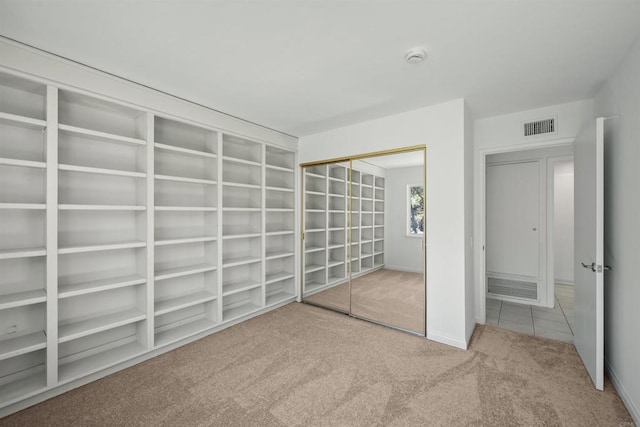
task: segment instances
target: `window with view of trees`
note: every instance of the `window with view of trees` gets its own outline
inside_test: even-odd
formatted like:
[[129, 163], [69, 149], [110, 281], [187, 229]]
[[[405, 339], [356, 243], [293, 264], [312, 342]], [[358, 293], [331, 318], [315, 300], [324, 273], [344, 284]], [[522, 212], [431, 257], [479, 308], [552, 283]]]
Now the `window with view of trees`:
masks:
[[408, 235], [413, 236], [422, 236], [424, 233], [424, 190], [423, 186], [408, 186]]

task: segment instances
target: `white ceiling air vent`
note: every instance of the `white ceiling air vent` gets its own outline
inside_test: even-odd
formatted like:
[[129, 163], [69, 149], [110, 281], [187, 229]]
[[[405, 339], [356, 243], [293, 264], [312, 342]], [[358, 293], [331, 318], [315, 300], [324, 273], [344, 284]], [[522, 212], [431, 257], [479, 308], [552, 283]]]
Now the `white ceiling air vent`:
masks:
[[532, 122], [524, 123], [524, 135], [525, 137], [538, 135], [551, 133], [555, 133], [555, 118], [550, 118], [546, 119]]

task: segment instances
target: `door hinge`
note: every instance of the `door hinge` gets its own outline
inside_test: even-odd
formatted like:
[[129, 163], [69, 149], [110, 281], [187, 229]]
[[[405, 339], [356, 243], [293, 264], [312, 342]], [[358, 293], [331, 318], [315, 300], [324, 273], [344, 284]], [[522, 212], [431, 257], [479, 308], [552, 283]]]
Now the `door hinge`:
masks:
[[301, 235], [301, 239], [304, 240], [305, 236], [304, 232], [302, 232]]

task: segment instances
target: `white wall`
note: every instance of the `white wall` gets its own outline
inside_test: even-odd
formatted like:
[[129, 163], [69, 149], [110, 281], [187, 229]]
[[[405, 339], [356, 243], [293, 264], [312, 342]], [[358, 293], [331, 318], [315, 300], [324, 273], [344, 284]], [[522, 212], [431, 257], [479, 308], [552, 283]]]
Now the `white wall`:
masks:
[[640, 342], [638, 330], [640, 323], [640, 282], [638, 268], [640, 257], [640, 197], [640, 131], [638, 124], [640, 112], [640, 40], [638, 40], [617, 70], [600, 90], [595, 99], [596, 116], [619, 116], [605, 122], [605, 262], [613, 268], [605, 274], [605, 356], [609, 375], [636, 422], [640, 426]]
[[423, 179], [423, 166], [386, 169], [385, 196], [385, 268], [413, 272], [422, 272], [423, 264], [422, 239], [407, 235], [407, 218], [408, 214], [407, 197], [407, 185], [422, 185]]
[[[484, 210], [484, 156], [492, 152], [496, 152], [531, 149], [540, 147], [570, 144], [580, 131], [593, 117], [593, 100], [579, 101], [482, 119], [474, 121], [474, 239], [476, 243], [474, 252], [475, 302], [476, 321], [480, 323], [484, 322], [485, 306], [485, 296], [482, 291], [484, 278], [482, 254], [484, 242], [484, 228], [481, 222]], [[556, 132], [552, 134], [524, 138], [523, 133], [523, 123], [553, 116], [556, 120]]]
[[473, 181], [474, 177], [473, 171], [474, 147], [473, 118], [467, 105], [465, 102], [464, 133], [464, 184], [465, 188], [464, 197], [465, 249], [465, 296], [466, 338], [468, 343], [476, 326], [475, 305], [474, 274], [474, 218], [473, 211], [474, 189]]
[[554, 278], [556, 283], [568, 284], [572, 285], [574, 278], [574, 189], [573, 161], [569, 161], [555, 164], [554, 172], [554, 198], [553, 215], [554, 221], [553, 242]]
[[299, 158], [301, 162], [319, 160], [416, 145], [427, 145], [426, 231], [427, 237], [427, 336], [431, 339], [464, 348], [467, 344], [465, 333], [466, 325], [465, 294], [465, 221], [464, 202], [465, 190], [464, 151], [464, 101], [460, 99], [441, 104], [304, 137], [299, 140]]

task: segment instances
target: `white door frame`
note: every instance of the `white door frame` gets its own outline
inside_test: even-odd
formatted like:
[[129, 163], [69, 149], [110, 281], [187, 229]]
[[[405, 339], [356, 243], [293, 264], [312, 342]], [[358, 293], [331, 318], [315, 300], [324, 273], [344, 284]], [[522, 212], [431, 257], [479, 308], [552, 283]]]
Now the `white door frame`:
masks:
[[[478, 184], [477, 191], [477, 215], [476, 240], [478, 243], [475, 258], [478, 273], [475, 281], [476, 289], [476, 319], [477, 323], [486, 324], [486, 293], [487, 289], [486, 276], [486, 253], [485, 249], [486, 243], [486, 158], [490, 155], [511, 152], [553, 147], [569, 146], [574, 143], [575, 138], [564, 138], [559, 139], [517, 144], [507, 146], [493, 147], [479, 149], [476, 159], [477, 163], [476, 176]], [[548, 272], [549, 263], [547, 263], [547, 270]]]

